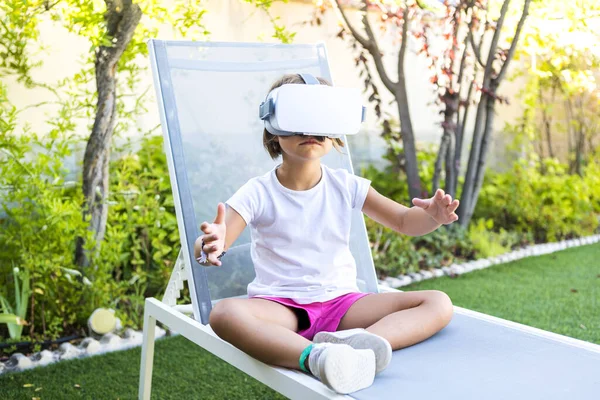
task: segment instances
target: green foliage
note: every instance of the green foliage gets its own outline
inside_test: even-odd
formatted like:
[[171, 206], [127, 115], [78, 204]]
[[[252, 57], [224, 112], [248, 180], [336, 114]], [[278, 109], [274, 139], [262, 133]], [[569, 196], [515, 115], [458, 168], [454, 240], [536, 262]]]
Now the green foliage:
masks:
[[2, 309], [2, 314], [0, 314], [0, 323], [4, 323], [7, 324], [9, 334], [11, 339], [20, 339], [27, 312], [27, 308], [29, 297], [31, 293], [29, 272], [26, 270], [22, 272], [16, 266], [13, 270], [14, 286], [14, 298], [15, 296], [14, 306], [10, 304], [7, 298], [0, 294], [0, 305]]
[[[179, 238], [166, 161], [162, 148], [162, 138], [158, 136], [145, 136], [136, 154], [131, 144], [120, 150], [125, 153], [113, 163], [112, 187], [106, 236], [85, 275], [74, 264], [73, 257], [75, 238], [79, 235], [87, 235], [86, 225], [81, 216], [82, 196], [78, 185], [66, 184], [63, 159], [71, 153], [69, 149], [76, 143], [58, 138], [47, 142], [31, 134], [19, 136], [0, 136], [0, 148], [15, 157], [6, 157], [0, 165], [0, 183], [5, 189], [0, 199], [4, 215], [0, 220], [0, 280], [3, 312], [12, 314], [14, 310], [5, 299], [15, 298], [20, 317], [27, 320], [36, 336], [53, 337], [74, 332], [84, 325], [92, 310], [98, 307], [113, 307], [126, 326], [141, 328], [144, 299], [148, 296], [161, 296], [179, 251]], [[24, 270], [19, 275], [24, 284], [11, 283], [13, 265]], [[35, 306], [27, 309], [27, 299]], [[32, 289], [27, 293], [26, 284], [30, 284]], [[31, 153], [34, 146], [39, 149], [35, 154]], [[15, 337], [10, 326], [10, 336]]]
[[468, 236], [475, 250], [480, 258], [485, 258], [497, 256], [507, 252], [519, 245], [521, 246], [529, 243], [525, 236], [518, 233], [506, 231], [504, 228], [500, 228], [498, 232], [494, 231], [494, 220], [490, 219], [486, 220], [481, 218], [469, 224]]
[[[391, 276], [427, 269], [435, 268], [475, 257], [477, 252], [466, 230], [457, 224], [439, 229], [427, 235], [419, 237], [410, 237], [401, 235], [366, 218], [369, 239], [377, 272], [380, 277]], [[372, 181], [372, 186], [383, 195], [407, 206], [411, 206], [405, 172], [398, 167], [398, 157], [402, 155], [401, 151], [387, 153], [386, 157], [391, 163], [385, 170], [381, 171], [371, 165], [362, 171], [362, 176]], [[420, 172], [424, 186], [431, 187], [436, 153], [432, 148], [418, 153]], [[423, 197], [428, 197], [429, 193], [423, 193]]]
[[4, 1], [0, 2], [0, 76], [9, 71], [16, 74], [19, 80], [29, 86], [33, 83], [30, 73], [32, 69], [40, 65], [40, 62], [32, 59], [27, 52], [28, 45], [32, 42], [38, 41], [39, 33], [37, 26], [39, 21], [38, 14], [46, 2], [41, 0], [33, 1]]
[[[68, 270], [73, 270], [72, 257], [76, 235], [88, 236], [81, 215], [81, 194], [77, 185], [66, 181], [68, 172], [64, 167], [63, 160], [71, 155], [76, 142], [67, 135], [70, 126], [63, 113], [56, 115], [53, 128], [46, 139], [27, 131], [17, 134], [13, 131], [17, 111], [6, 105], [0, 115], [0, 125], [10, 129], [0, 131], [0, 189], [0, 205], [3, 215], [0, 219], [0, 284], [4, 298], [16, 298], [21, 290], [11, 277], [14, 266], [23, 271], [20, 279], [28, 279], [31, 288], [30, 309], [28, 319], [32, 332], [37, 328], [48, 336], [55, 336], [63, 330], [82, 322], [83, 312], [89, 305], [82, 300], [87, 280], [79, 279], [73, 280]], [[22, 303], [28, 300], [21, 298]]]
[[[90, 129], [96, 113], [95, 58], [99, 46], [111, 46], [114, 39], [108, 36], [105, 17], [107, 1], [70, 0], [44, 1], [5, 0], [0, 5], [0, 76], [13, 76], [28, 87], [44, 88], [52, 93], [52, 100], [35, 106], [44, 106], [51, 114], [41, 132], [30, 132], [26, 124], [23, 132], [17, 132], [19, 110], [10, 104], [5, 87], [0, 83], [0, 268], [0, 295], [4, 297], [3, 312], [7, 319], [9, 301], [24, 290], [13, 283], [12, 266], [22, 269], [21, 277], [30, 276], [31, 296], [20, 296], [23, 305], [29, 297], [30, 308], [25, 308], [32, 337], [52, 337], [80, 330], [92, 310], [99, 306], [115, 308], [125, 325], [141, 328], [144, 297], [160, 295], [165, 286], [179, 249], [179, 238], [165, 159], [160, 137], [145, 137], [136, 155], [131, 146], [121, 150], [126, 154], [111, 163], [109, 211], [105, 240], [91, 256], [92, 266], [83, 273], [72, 261], [77, 237], [84, 238], [89, 251], [95, 247], [82, 216], [83, 198], [80, 181], [73, 182], [64, 160], [74, 156], [73, 150], [83, 144], [71, 135], [83, 125]], [[117, 79], [117, 120], [114, 135], [137, 132], [137, 117], [145, 112], [150, 87], [141, 87], [141, 80], [147, 67], [147, 39], [157, 37], [159, 26], [171, 26], [177, 36], [193, 40], [206, 38], [209, 33], [201, 23], [206, 11], [203, 0], [165, 3], [157, 0], [135, 1], [144, 16], [116, 67]], [[91, 50], [81, 58], [81, 71], [58, 82], [36, 82], [33, 77], [35, 69], [43, 67], [42, 56], [47, 54], [39, 39], [42, 24], [58, 25], [88, 41]], [[287, 32], [268, 11], [274, 1], [248, 1], [268, 14], [275, 28], [274, 37], [289, 43], [295, 34]], [[0, 337], [5, 334], [0, 326]]]
[[110, 303], [126, 325], [141, 328], [142, 323], [144, 299], [148, 296], [159, 296], [165, 288], [179, 251], [180, 242], [167, 164], [162, 145], [162, 136], [149, 136], [143, 138], [140, 149], [134, 154], [132, 144], [125, 146], [126, 153], [114, 162], [112, 166], [110, 205], [105, 239], [101, 246], [100, 254], [95, 263], [105, 286], [108, 290], [99, 291], [97, 295], [104, 299], [101, 303]]
[[[594, 0], [582, 0], [575, 2], [541, 2], [533, 6], [531, 20], [524, 32], [523, 38], [515, 57], [522, 60], [522, 65], [513, 76], [525, 78], [525, 84], [519, 94], [523, 104], [523, 115], [516, 125], [509, 125], [507, 131], [515, 137], [515, 144], [520, 150], [535, 153], [538, 158], [556, 157], [569, 163], [570, 172], [580, 173], [585, 160], [594, 152], [594, 146], [598, 146], [600, 119], [597, 109], [600, 105], [600, 89], [597, 84], [596, 76], [600, 59], [599, 35], [592, 25], [600, 10], [600, 3]], [[555, 19], [555, 15], [561, 15], [561, 19]], [[565, 142], [569, 146], [560, 146]]]
[[[515, 163], [513, 170], [503, 173], [489, 172], [482, 188], [479, 203], [468, 231], [455, 224], [420, 237], [409, 237], [398, 234], [367, 219], [368, 234], [377, 271], [380, 276], [396, 275], [445, 265], [469, 259], [497, 256], [514, 248], [538, 242], [553, 241], [592, 234], [597, 229], [600, 206], [600, 163], [594, 157], [588, 161], [582, 176], [567, 174], [567, 166], [554, 160], [546, 160], [543, 175], [538, 164]], [[392, 166], [383, 171], [370, 166], [363, 171], [363, 176], [372, 180], [373, 187], [385, 196], [407, 205], [406, 179]], [[421, 160], [422, 176], [429, 176], [426, 171], [432, 171], [434, 157]]]
[[582, 177], [584, 186], [590, 200], [590, 204], [595, 214], [600, 216], [600, 149], [597, 155], [594, 156], [586, 166]]
[[292, 32], [287, 29], [284, 25], [280, 24], [280, 17], [275, 16], [271, 13], [270, 8], [274, 3], [279, 2], [287, 4], [289, 0], [242, 0], [247, 3], [254, 4], [256, 8], [261, 9], [269, 18], [273, 27], [274, 31], [272, 37], [279, 40], [282, 43], [288, 44], [293, 42], [296, 32]]
[[473, 259], [476, 255], [476, 251], [471, 240], [464, 229], [458, 225], [439, 229], [427, 235], [418, 237], [412, 237], [401, 235], [366, 218], [367, 228], [375, 266], [379, 277], [392, 276], [436, 268], [469, 259]]
[[[371, 180], [373, 188], [379, 192], [396, 201], [403, 204], [410, 204], [411, 199], [409, 193], [405, 170], [400, 166], [403, 156], [403, 152], [401, 148], [395, 148], [392, 142], [388, 141], [388, 144], [391, 148], [384, 157], [391, 164], [382, 171], [378, 169], [373, 165], [369, 165], [361, 171], [361, 176]], [[419, 167], [419, 173], [423, 188], [431, 188], [434, 172], [434, 165], [437, 154], [434, 148], [425, 148], [417, 153], [417, 159]], [[423, 198], [431, 194], [424, 189]]]
[[541, 174], [539, 163], [516, 162], [512, 170], [505, 173], [495, 173], [490, 171], [481, 192], [481, 197], [475, 212], [475, 218], [493, 219], [496, 226], [521, 233], [530, 232], [536, 242], [552, 241], [592, 234], [598, 226], [598, 193], [599, 168], [597, 163], [593, 163], [585, 168], [583, 176], [568, 174], [567, 167], [555, 160], [543, 160], [545, 174]]

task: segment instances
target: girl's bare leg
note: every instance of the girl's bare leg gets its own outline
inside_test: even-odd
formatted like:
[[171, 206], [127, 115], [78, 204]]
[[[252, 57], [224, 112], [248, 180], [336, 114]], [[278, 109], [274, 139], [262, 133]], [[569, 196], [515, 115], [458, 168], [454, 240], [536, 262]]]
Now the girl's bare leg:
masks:
[[217, 335], [241, 350], [255, 358], [266, 363], [283, 367], [299, 369], [299, 359], [302, 352], [311, 342], [296, 333], [298, 329], [298, 320], [296, 315], [292, 310], [285, 306], [269, 300], [252, 298], [254, 299], [225, 299], [217, 303], [210, 314], [210, 325]]
[[453, 313], [453, 307], [450, 299], [445, 293], [438, 291], [419, 291], [417, 292], [380, 293], [363, 297], [353, 304], [342, 319], [337, 330], [343, 330], [355, 328], [363, 328], [388, 340], [394, 350], [404, 348], [420, 342], [430, 337], [445, 327], [451, 320]]

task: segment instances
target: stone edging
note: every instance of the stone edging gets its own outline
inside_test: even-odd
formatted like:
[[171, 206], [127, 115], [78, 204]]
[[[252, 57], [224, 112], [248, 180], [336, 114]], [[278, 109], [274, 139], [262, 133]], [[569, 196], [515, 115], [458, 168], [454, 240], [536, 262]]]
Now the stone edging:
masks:
[[537, 256], [551, 253], [573, 247], [592, 244], [600, 242], [600, 234], [559, 242], [533, 245], [494, 257], [487, 259], [482, 259], [471, 261], [461, 264], [454, 264], [434, 269], [433, 271], [425, 270], [415, 273], [410, 273], [406, 275], [400, 275], [396, 277], [389, 277], [379, 281], [380, 285], [388, 287], [397, 288], [409, 285], [413, 283], [446, 275], [459, 275], [473, 271], [487, 268], [495, 265], [513, 261], [532, 256]]
[[[28, 357], [20, 353], [15, 353], [4, 363], [0, 362], [0, 375], [6, 372], [16, 372], [47, 365], [63, 360], [86, 357], [134, 347], [142, 345], [143, 335], [141, 331], [136, 331], [132, 329], [126, 329], [122, 337], [112, 333], [108, 333], [102, 336], [99, 341], [91, 337], [85, 338], [77, 347], [68, 342], [60, 345], [58, 350], [54, 351], [44, 350]], [[155, 329], [155, 338], [160, 338], [166, 335], [166, 331], [157, 326]]]

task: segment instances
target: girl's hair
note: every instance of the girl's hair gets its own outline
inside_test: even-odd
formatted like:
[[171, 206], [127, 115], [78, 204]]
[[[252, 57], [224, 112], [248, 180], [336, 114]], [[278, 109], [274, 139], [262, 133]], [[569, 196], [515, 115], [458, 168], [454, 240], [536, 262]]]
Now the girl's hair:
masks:
[[[276, 136], [271, 134], [265, 128], [263, 131], [263, 145], [273, 160], [283, 153], [279, 144], [275, 139]], [[285, 84], [306, 84], [299, 74], [286, 74], [276, 81], [269, 90], [269, 92]], [[344, 143], [340, 138], [332, 139], [334, 148], [335, 147], [339, 152], [341, 147], [344, 147]], [[332, 86], [332, 84], [323, 78], [317, 77], [320, 83], [325, 85]]]

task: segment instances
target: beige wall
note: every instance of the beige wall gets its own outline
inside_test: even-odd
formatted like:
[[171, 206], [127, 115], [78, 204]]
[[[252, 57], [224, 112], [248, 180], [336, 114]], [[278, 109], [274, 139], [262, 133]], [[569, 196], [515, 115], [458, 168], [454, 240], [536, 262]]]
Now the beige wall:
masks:
[[[300, 24], [310, 19], [314, 8], [310, 3], [290, 1], [287, 5], [276, 3], [272, 8], [272, 14], [281, 17], [281, 22], [291, 30], [297, 32], [294, 43], [311, 43], [322, 41], [326, 42], [333, 76], [337, 85], [363, 87], [354, 62], [354, 55], [347, 42], [335, 37], [340, 28], [334, 12], [329, 12], [319, 28]], [[207, 0], [206, 4], [208, 11], [203, 22], [211, 33], [210, 41], [257, 41], [274, 42], [272, 24], [263, 12], [239, 0]], [[414, 51], [409, 51], [406, 60], [406, 72], [409, 85], [409, 102], [416, 136], [418, 141], [438, 143], [441, 131], [439, 125], [440, 117], [435, 106], [430, 105], [434, 99], [433, 89], [430, 83], [425, 59], [415, 55]], [[90, 50], [86, 41], [52, 24], [42, 26], [42, 42], [49, 48], [44, 58], [44, 67], [34, 72], [34, 78], [51, 84], [80, 70], [79, 60]], [[49, 93], [39, 90], [27, 90], [15, 82], [9, 80], [9, 96], [19, 108], [52, 98]], [[394, 79], [396, 72], [395, 64], [398, 46], [394, 44], [393, 34], [389, 33], [379, 44], [385, 55], [384, 59], [389, 74]], [[23, 120], [31, 123], [33, 129], [44, 131], [43, 121], [52, 117], [53, 109], [46, 107], [29, 110], [23, 113]], [[501, 129], [506, 121], [518, 116], [520, 107], [513, 101], [510, 106], [499, 106], [497, 110], [496, 130]], [[378, 136], [380, 131], [374, 112], [370, 110], [365, 128], [374, 143], [382, 144]], [[149, 107], [149, 113], [138, 120], [138, 126], [144, 130], [156, 125], [158, 120], [155, 106], [153, 102]], [[505, 82], [501, 88], [502, 94], [511, 97], [516, 92], [515, 83]], [[146, 72], [140, 92], [152, 83], [150, 73]], [[383, 86], [379, 86], [386, 105], [392, 98]], [[158, 38], [173, 38], [170, 29], [164, 28]], [[88, 134], [88, 129], [83, 123], [79, 130], [81, 134]], [[396, 113], [394, 104], [386, 108], [395, 117]], [[358, 21], [358, 13], [352, 12], [352, 19]]]

